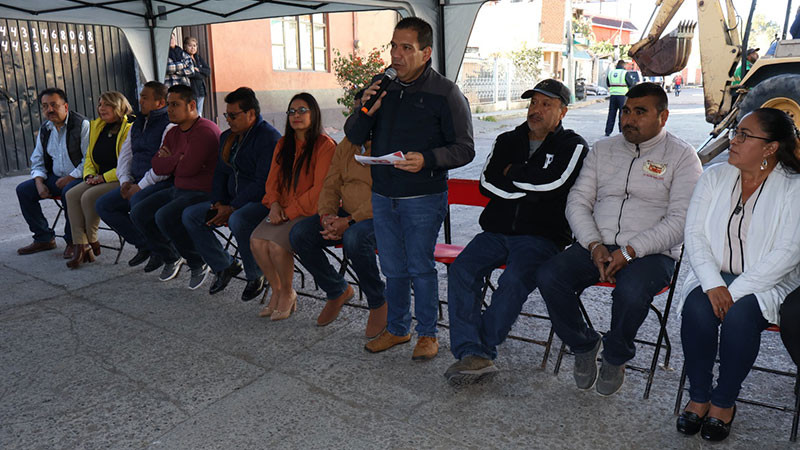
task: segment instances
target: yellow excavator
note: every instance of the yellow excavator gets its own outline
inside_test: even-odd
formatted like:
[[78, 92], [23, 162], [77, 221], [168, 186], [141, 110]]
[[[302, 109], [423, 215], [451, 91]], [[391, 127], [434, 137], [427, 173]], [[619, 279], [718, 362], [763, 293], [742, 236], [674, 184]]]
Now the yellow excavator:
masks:
[[[748, 18], [741, 38], [741, 21], [731, 0], [696, 0], [698, 23], [680, 22], [676, 29], [665, 36], [661, 36], [685, 0], [656, 0], [656, 7], [651, 18], [652, 26], [647, 34], [630, 48], [629, 54], [639, 66], [644, 76], [665, 76], [682, 70], [688, 62], [695, 27], [699, 26], [698, 30], [706, 116], [706, 121], [714, 125], [709, 137], [698, 150], [701, 161], [705, 164], [727, 149], [729, 144], [726, 131], [747, 113], [760, 107], [772, 107], [786, 111], [800, 128], [800, 39], [785, 39], [791, 13], [791, 0], [787, 0], [785, 20], [782, 39], [778, 40], [773, 54], [760, 57], [748, 70], [742, 49], [747, 47], [756, 0], [752, 1]], [[743, 67], [741, 84], [733, 85], [733, 75], [738, 65]], [[775, 0], [770, 0], [770, 5], [782, 3]]]

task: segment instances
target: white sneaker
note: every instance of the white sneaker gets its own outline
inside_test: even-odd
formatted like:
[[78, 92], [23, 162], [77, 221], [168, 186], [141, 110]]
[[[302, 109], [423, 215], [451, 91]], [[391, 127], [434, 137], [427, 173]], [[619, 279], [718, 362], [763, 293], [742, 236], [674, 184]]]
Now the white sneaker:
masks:
[[189, 289], [194, 290], [200, 287], [205, 281], [211, 273], [209, 268], [207, 264], [203, 264], [203, 266], [198, 269], [192, 269], [189, 284]]
[[183, 258], [179, 258], [179, 259], [173, 262], [165, 262], [160, 275], [159, 278], [160, 281], [168, 281], [176, 277], [180, 271], [181, 265], [185, 263], [185, 261]]

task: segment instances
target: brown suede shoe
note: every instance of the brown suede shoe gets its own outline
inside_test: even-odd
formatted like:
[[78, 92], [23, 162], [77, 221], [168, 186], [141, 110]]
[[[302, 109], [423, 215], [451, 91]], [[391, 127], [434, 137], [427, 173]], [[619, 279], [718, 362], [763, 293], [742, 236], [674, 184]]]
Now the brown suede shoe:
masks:
[[24, 247], [18, 249], [17, 252], [20, 255], [25, 255], [37, 253], [43, 251], [50, 250], [56, 248], [55, 239], [47, 242], [40, 242], [36, 241]]
[[387, 321], [387, 313], [388, 307], [385, 302], [383, 305], [375, 309], [370, 309], [365, 335], [367, 338], [372, 339], [379, 335], [386, 327]]
[[72, 244], [67, 244], [63, 254], [63, 259], [72, 259], [74, 255], [74, 245]]
[[101, 246], [99, 242], [100, 241], [90, 242], [89, 244], [95, 256], [99, 256], [101, 253]]
[[424, 361], [432, 359], [438, 354], [438, 341], [436, 337], [421, 336], [418, 339], [411, 358], [416, 361]]
[[347, 288], [341, 295], [334, 299], [327, 301], [317, 320], [317, 326], [325, 326], [334, 321], [338, 316], [344, 304], [354, 297], [354, 289], [348, 284]]
[[368, 342], [365, 346], [366, 350], [372, 353], [378, 353], [387, 350], [393, 346], [409, 342], [411, 338], [410, 334], [403, 336], [398, 336], [391, 334], [388, 330], [384, 330], [377, 338]]

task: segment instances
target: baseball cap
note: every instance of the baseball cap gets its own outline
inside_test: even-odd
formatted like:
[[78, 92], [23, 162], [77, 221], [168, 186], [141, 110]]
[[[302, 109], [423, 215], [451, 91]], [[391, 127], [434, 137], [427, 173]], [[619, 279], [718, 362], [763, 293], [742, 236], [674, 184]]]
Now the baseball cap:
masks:
[[752, 53], [760, 51], [760, 48], [749, 48], [747, 51], [746, 55], [748, 55]]
[[565, 105], [569, 104], [571, 95], [570, 91], [564, 84], [557, 80], [553, 79], [545, 79], [537, 84], [534, 88], [526, 91], [521, 96], [521, 98], [528, 99], [532, 97], [535, 92], [537, 92], [552, 98], [559, 98], [563, 103]]

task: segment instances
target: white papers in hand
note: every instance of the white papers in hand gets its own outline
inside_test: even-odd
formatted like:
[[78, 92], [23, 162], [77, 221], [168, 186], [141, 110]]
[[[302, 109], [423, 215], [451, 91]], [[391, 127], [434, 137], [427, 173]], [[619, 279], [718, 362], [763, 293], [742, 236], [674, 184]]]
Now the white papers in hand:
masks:
[[368, 156], [354, 155], [356, 161], [364, 165], [393, 165], [394, 162], [404, 160], [406, 159], [401, 151], [398, 151], [391, 154], [375, 157]]

